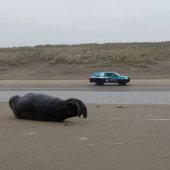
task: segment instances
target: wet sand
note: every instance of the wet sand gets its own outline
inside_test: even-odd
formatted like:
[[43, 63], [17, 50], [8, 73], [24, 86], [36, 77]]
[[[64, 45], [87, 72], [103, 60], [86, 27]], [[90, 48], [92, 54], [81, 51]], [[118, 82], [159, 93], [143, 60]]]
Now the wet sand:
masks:
[[149, 89], [150, 90], [155, 89], [159, 90], [160, 87], [161, 91], [163, 89], [170, 89], [170, 79], [133, 79], [126, 85], [128, 86], [118, 86], [116, 83], [106, 84], [103, 86], [95, 86], [95, 84], [94, 83], [90, 83], [88, 79], [84, 79], [82, 80], [0, 80], [0, 89], [16, 89], [14, 88], [21, 89], [26, 88], [30, 89], [45, 88], [43, 89], [58, 88], [63, 88], [74, 89], [78, 88], [85, 89], [89, 88], [93, 90], [97, 89], [98, 90], [107, 90], [111, 88], [113, 89], [113, 88], [122, 90], [126, 88], [134, 89], [141, 89], [145, 90]]
[[0, 103], [0, 169], [5, 170], [57, 170], [101, 170], [105, 169], [112, 170], [170, 170], [170, 113], [169, 115], [170, 105], [102, 105], [88, 104], [87, 106], [89, 115], [87, 119], [72, 118], [62, 123], [25, 120], [16, 119], [9, 108], [7, 103]]

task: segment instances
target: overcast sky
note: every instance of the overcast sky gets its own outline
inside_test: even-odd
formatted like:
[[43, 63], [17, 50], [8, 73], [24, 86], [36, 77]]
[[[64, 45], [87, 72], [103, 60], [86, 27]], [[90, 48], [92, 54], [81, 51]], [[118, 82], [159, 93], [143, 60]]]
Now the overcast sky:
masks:
[[0, 0], [0, 47], [29, 46], [48, 44], [69, 44], [92, 43], [127, 42], [143, 42], [166, 41], [170, 41], [170, 0]]

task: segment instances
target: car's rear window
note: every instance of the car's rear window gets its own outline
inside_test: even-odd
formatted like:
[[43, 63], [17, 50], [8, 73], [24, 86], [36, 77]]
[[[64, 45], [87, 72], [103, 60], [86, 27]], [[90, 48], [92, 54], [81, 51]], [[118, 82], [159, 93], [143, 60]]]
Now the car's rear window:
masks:
[[99, 77], [103, 77], [104, 75], [104, 73], [102, 72], [96, 72], [92, 73], [92, 76]]

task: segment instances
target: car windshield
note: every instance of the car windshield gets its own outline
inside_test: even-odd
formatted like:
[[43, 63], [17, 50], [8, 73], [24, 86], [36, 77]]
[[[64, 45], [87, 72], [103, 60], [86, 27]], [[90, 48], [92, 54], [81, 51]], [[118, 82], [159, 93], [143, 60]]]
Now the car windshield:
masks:
[[113, 73], [117, 76], [120, 76], [120, 74], [115, 72]]

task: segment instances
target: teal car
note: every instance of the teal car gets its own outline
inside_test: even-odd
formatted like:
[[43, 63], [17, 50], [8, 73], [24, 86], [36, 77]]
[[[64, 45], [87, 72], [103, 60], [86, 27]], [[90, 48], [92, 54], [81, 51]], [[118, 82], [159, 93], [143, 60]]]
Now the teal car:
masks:
[[120, 75], [119, 73], [113, 72], [103, 72], [97, 71], [99, 72], [94, 72], [90, 75], [89, 82], [94, 83], [97, 85], [104, 85], [106, 83], [118, 83], [120, 85], [125, 85], [130, 82], [130, 78], [129, 77], [124, 75]]

